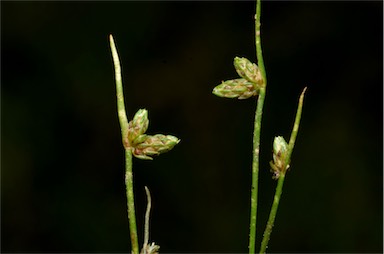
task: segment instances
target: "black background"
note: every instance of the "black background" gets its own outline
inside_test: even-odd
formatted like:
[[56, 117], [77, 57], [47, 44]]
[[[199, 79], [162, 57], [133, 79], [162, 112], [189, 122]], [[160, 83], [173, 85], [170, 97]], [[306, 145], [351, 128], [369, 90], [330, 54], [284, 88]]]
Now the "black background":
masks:
[[[232, 65], [234, 56], [246, 57], [255, 62], [254, 31], [254, 2], [7, 2], [1, 1], [1, 252], [130, 252], [128, 222], [126, 212], [124, 177], [124, 157], [117, 114], [114, 78], [108, 35], [113, 34], [121, 57], [126, 102], [129, 118], [140, 108], [148, 108], [150, 121], [149, 133], [174, 134], [183, 140], [172, 151], [150, 161], [134, 160], [134, 170], [138, 227], [141, 243], [145, 202], [144, 185], [152, 190], [153, 205], [150, 238], [161, 246], [160, 252], [247, 252], [248, 240], [252, 137], [255, 101], [251, 99], [242, 101], [219, 98], [210, 93], [223, 80], [238, 77]], [[262, 4], [262, 40], [268, 83], [262, 127], [257, 241], [259, 245], [272, 201], [276, 184], [269, 171], [273, 137], [280, 134], [289, 139], [300, 92], [308, 85], [300, 129], [268, 251], [273, 252], [382, 252], [383, 205], [382, 201], [383, 55], [383, 6], [381, 1], [305, 2], [285, 2], [269, 1]]]

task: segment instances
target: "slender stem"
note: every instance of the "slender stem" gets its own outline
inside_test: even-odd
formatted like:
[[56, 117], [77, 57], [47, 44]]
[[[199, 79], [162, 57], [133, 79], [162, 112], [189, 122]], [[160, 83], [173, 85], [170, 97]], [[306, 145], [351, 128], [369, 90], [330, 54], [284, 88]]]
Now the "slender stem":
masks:
[[261, 4], [260, 0], [257, 0], [256, 8], [255, 23], [255, 37], [256, 51], [258, 66], [260, 70], [264, 80], [264, 87], [260, 89], [255, 114], [254, 130], [253, 143], [253, 152], [252, 175], [251, 202], [250, 228], [249, 241], [249, 254], [255, 253], [256, 227], [257, 210], [258, 190], [259, 161], [260, 136], [261, 130], [261, 124], [263, 108], [265, 98], [267, 81], [263, 58], [261, 45], [260, 30]]
[[[276, 189], [273, 203], [267, 224], [266, 228], [264, 232], [263, 239], [261, 244], [260, 253], [265, 253], [266, 251], [274, 223], [278, 207], [282, 192], [282, 190], [285, 178], [286, 170], [284, 170], [280, 175]], [[301, 94], [297, 110], [294, 124], [289, 143], [288, 147], [288, 151], [286, 157], [284, 165], [285, 168], [288, 169], [292, 153], [297, 135], [299, 127], [301, 117], [304, 95], [307, 88], [305, 87]]]
[[139, 249], [137, 233], [136, 220], [135, 211], [134, 198], [133, 185], [132, 162], [132, 153], [130, 149], [125, 149], [126, 165], [126, 169], [125, 182], [126, 186], [127, 204], [128, 217], [129, 221], [130, 234], [131, 242], [132, 254], [139, 254]]
[[118, 115], [121, 129], [123, 145], [125, 149], [126, 165], [125, 182], [126, 186], [127, 204], [129, 225], [131, 242], [132, 254], [139, 254], [139, 248], [137, 235], [136, 220], [134, 202], [133, 184], [132, 165], [132, 155], [128, 140], [128, 122], [124, 102], [124, 97], [122, 85], [121, 68], [119, 59], [115, 44], [112, 35], [109, 36], [110, 44], [114, 65], [115, 71], [115, 75], [117, 98], [117, 103]]
[[265, 96], [265, 88], [260, 90], [260, 91], [257, 103], [254, 126], [253, 147], [254, 147], [253, 152], [252, 175], [251, 203], [251, 212], [250, 225], [249, 248], [249, 253], [251, 254], [255, 253], [256, 228], [257, 207], [258, 191], [258, 185], [259, 163], [259, 153], [260, 141], [261, 123], [263, 107]]
[[291, 157], [291, 156], [294, 146], [298, 131], [301, 117], [302, 109], [303, 102], [305, 93], [307, 89], [307, 87], [305, 87], [302, 92], [299, 99], [299, 102], [296, 115], [294, 124], [290, 139], [288, 147], [288, 152], [286, 160], [286, 165], [289, 165], [289, 161]]
[[261, 41], [261, 29], [260, 31], [261, 23], [261, 0], [257, 0], [256, 8], [255, 23], [255, 37], [256, 51], [258, 63], [258, 66], [264, 79], [265, 84], [266, 86], [266, 73], [263, 59]]
[[111, 34], [109, 38], [110, 40], [110, 44], [115, 70], [115, 74], [117, 101], [118, 115], [121, 128], [122, 137], [124, 148], [128, 147], [128, 124], [127, 115], [125, 110], [124, 99], [124, 95], [123, 91], [122, 82], [121, 69], [120, 62], [116, 47], [114, 41], [113, 37]]
[[281, 173], [279, 177], [274, 198], [273, 204], [271, 210], [268, 220], [266, 228], [264, 233], [263, 238], [261, 245], [260, 253], [265, 253], [269, 241], [276, 215], [280, 199], [285, 178], [285, 173]]
[[144, 236], [144, 241], [142, 254], [147, 254], [147, 248], [149, 240], [149, 224], [151, 205], [151, 197], [149, 189], [145, 186], [145, 189], [147, 197], [147, 206], [145, 216]]

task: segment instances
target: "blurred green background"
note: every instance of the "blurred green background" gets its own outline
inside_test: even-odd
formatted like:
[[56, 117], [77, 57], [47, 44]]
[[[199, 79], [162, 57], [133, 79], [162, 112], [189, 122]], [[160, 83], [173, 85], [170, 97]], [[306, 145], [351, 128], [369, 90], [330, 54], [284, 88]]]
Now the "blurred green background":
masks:
[[[97, 2], [2, 2], [1, 10], [1, 252], [130, 252], [129, 233], [126, 211], [124, 177], [124, 157], [117, 115], [114, 77], [108, 35], [113, 34], [121, 57], [127, 110], [130, 119], [139, 108], [148, 108], [150, 120], [149, 133], [163, 133], [177, 135], [182, 141], [174, 150], [157, 158], [153, 162], [134, 160], [136, 203], [140, 240], [146, 203], [144, 185], [150, 186], [153, 202], [150, 239], [161, 245], [160, 252], [247, 252], [248, 236], [252, 137], [255, 99], [241, 101], [219, 98], [210, 93], [222, 80], [238, 77], [232, 65], [234, 56], [246, 57], [255, 62], [254, 31], [254, 2]], [[383, 252], [383, 220], [383, 5], [382, 1], [304, 2], [287, 2], [269, 1], [262, 4], [262, 38], [268, 83], [262, 127], [261, 166], [259, 189], [258, 242], [260, 242], [272, 201], [276, 182], [269, 171], [273, 136], [280, 135], [289, 138], [300, 92], [308, 85], [300, 130], [268, 250], [272, 252]]]

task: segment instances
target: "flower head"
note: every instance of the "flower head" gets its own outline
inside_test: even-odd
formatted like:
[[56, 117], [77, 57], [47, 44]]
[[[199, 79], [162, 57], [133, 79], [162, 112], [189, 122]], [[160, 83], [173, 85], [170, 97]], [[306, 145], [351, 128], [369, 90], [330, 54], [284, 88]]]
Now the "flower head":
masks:
[[150, 135], [145, 135], [145, 137], [143, 137], [143, 141], [132, 148], [132, 152], [134, 156], [141, 159], [152, 160], [152, 156], [158, 155], [162, 153], [164, 153], [172, 149], [175, 145], [179, 143], [180, 141], [176, 136], [157, 134], [152, 136]]
[[273, 147], [273, 163], [271, 160], [270, 164], [272, 171], [274, 174], [274, 178], [279, 178], [280, 174], [285, 172], [289, 165], [285, 165], [286, 161], [285, 160], [287, 155], [288, 149], [288, 145], [284, 138], [282, 136], [278, 136], [274, 138]]
[[139, 109], [135, 115], [132, 121], [129, 122], [128, 131], [128, 139], [131, 145], [133, 145], [142, 142], [142, 137], [141, 136], [145, 133], [148, 128], [149, 125], [148, 112], [146, 109]]
[[239, 76], [253, 83], [255, 86], [260, 87], [262, 86], [264, 82], [260, 71], [257, 65], [251, 62], [247, 59], [245, 58], [235, 57], [234, 60], [234, 66]]
[[220, 97], [231, 98], [246, 99], [252, 96], [254, 96], [258, 94], [258, 89], [256, 89], [252, 82], [249, 81], [243, 78], [239, 78], [241, 79], [235, 79], [224, 81], [213, 89], [213, 94]]

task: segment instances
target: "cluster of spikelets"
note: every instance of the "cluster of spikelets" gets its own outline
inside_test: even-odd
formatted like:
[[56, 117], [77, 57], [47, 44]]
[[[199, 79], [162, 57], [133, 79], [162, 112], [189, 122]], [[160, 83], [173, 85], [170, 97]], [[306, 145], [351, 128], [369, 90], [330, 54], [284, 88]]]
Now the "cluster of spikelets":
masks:
[[220, 97], [232, 98], [245, 99], [258, 95], [260, 88], [265, 86], [261, 73], [258, 67], [255, 63], [250, 62], [248, 59], [244, 58], [235, 57], [234, 62], [234, 66], [237, 72], [241, 78], [228, 80], [224, 81], [213, 89], [213, 94], [214, 94]]
[[129, 122], [128, 129], [128, 145], [131, 150], [133, 155], [139, 159], [152, 160], [151, 156], [155, 156], [168, 151], [172, 149], [172, 148], [181, 141], [177, 137], [170, 135], [157, 134], [155, 135], [148, 135], [144, 133], [147, 131], [149, 125], [148, 112], [146, 109], [139, 109], [135, 115], [132, 121]]
[[286, 160], [288, 152], [288, 145], [284, 138], [282, 136], [278, 136], [274, 138], [273, 147], [273, 161], [270, 161], [270, 165], [273, 176], [274, 179], [278, 179], [280, 175], [280, 174], [285, 173], [285, 172], [289, 167], [289, 165], [286, 165]]
[[[265, 83], [262, 76], [260, 70], [256, 64], [252, 62], [245, 58], [235, 57], [234, 60], [234, 66], [240, 78], [223, 81], [220, 85], [216, 86], [213, 90], [213, 94], [220, 97], [230, 98], [245, 99], [255, 96], [259, 94], [260, 89], [265, 87]], [[289, 168], [289, 165], [285, 165], [286, 163], [285, 159], [286, 159], [288, 149], [288, 145], [284, 138], [280, 136], [275, 137], [273, 145], [273, 161], [270, 162], [271, 170], [273, 174], [273, 178], [276, 179]]]

